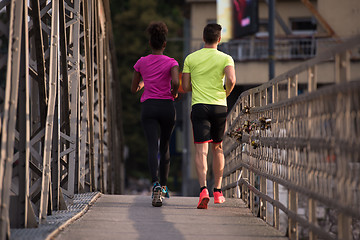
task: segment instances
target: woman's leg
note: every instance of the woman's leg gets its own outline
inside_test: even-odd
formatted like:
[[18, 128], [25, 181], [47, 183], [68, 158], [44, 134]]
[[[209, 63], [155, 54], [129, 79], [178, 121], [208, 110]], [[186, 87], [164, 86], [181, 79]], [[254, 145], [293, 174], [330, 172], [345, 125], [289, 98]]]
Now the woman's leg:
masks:
[[148, 147], [148, 164], [150, 171], [152, 182], [159, 182], [158, 173], [158, 132], [159, 124], [157, 120], [152, 116], [153, 113], [152, 108], [150, 104], [147, 104], [142, 106], [142, 115], [141, 119]]
[[161, 116], [160, 123], [160, 132], [161, 130], [160, 139], [160, 164], [159, 168], [160, 176], [160, 184], [164, 187], [167, 183], [170, 167], [170, 155], [169, 146], [171, 135], [174, 129], [175, 121], [175, 110], [174, 106], [172, 102], [166, 102], [163, 113], [165, 113]]

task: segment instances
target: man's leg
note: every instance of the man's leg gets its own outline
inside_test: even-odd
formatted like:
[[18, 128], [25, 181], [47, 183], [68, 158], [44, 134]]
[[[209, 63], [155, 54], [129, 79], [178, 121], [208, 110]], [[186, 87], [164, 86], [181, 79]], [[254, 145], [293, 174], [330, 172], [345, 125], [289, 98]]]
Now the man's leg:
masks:
[[200, 186], [201, 187], [207, 186], [206, 179], [208, 167], [207, 162], [208, 147], [208, 143], [196, 143], [195, 146], [195, 159], [196, 169]]
[[208, 143], [196, 143], [195, 146], [195, 160], [197, 173], [199, 182], [201, 189], [199, 200], [197, 208], [200, 209], [207, 209], [207, 206], [210, 199], [209, 197], [209, 193], [206, 186], [207, 186], [206, 179], [208, 167], [207, 162], [208, 147]]
[[225, 163], [223, 151], [222, 147], [222, 143], [212, 143], [211, 145], [213, 156], [213, 163], [214, 183], [214, 187], [218, 189], [221, 189], [222, 180], [223, 176], [224, 165]]
[[210, 134], [211, 125], [208, 116], [208, 106], [203, 104], [194, 104], [192, 108], [191, 118], [193, 126], [193, 131], [195, 147], [195, 162], [198, 179], [200, 186], [200, 194], [197, 209], [207, 209], [207, 206], [210, 199], [209, 196], [206, 179], [208, 167], [207, 162], [208, 147], [208, 143], [211, 139]]
[[211, 147], [212, 148], [213, 158], [213, 163], [214, 183], [214, 203], [217, 204], [225, 202], [225, 199], [221, 191], [222, 180], [223, 176], [224, 164], [225, 163], [223, 151], [221, 143], [213, 143]]

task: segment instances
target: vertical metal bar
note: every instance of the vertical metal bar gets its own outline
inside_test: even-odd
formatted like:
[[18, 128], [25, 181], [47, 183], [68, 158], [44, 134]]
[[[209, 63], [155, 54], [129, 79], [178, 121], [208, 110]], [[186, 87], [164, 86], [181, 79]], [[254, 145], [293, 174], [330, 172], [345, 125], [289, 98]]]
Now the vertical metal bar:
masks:
[[341, 213], [339, 213], [338, 216], [338, 239], [341, 240], [349, 240], [353, 239], [352, 234], [352, 230], [351, 232], [352, 226], [352, 221], [351, 217], [349, 217]]
[[268, 87], [265, 91], [265, 105], [268, 105], [269, 103], [269, 95], [272, 96], [270, 95], [271, 93], [270, 89], [268, 92]]
[[275, 0], [268, 0], [268, 16], [269, 14], [268, 23], [269, 41], [268, 45], [268, 49], [269, 69], [269, 80], [273, 79], [275, 75], [275, 20], [274, 22], [275, 16]]
[[[309, 222], [312, 224], [317, 225], [316, 210], [316, 201], [314, 199], [310, 198], [309, 197], [308, 204], [309, 218]], [[317, 236], [313, 231], [309, 230], [309, 239], [312, 240], [317, 240]]]
[[315, 65], [313, 66], [308, 68], [308, 92], [312, 92], [316, 90], [317, 88], [317, 66]]
[[[80, 144], [79, 151], [79, 159], [78, 166], [79, 170], [78, 177], [78, 189], [77, 187], [78, 192], [82, 192], [86, 189], [89, 189], [89, 185], [90, 181], [90, 174], [91, 173], [87, 174], [86, 160], [87, 146], [87, 141], [88, 137], [87, 132], [87, 94], [86, 83], [87, 80], [86, 75], [86, 57], [85, 52], [86, 44], [86, 40], [85, 36], [86, 32], [85, 24], [86, 23], [82, 22], [83, 26], [80, 30], [80, 35], [84, 37], [79, 38], [79, 44], [81, 48], [80, 55], [81, 55], [80, 59], [81, 63], [79, 66], [80, 73], [79, 84], [80, 84], [79, 89], [79, 99], [78, 110], [80, 122], [79, 133], [80, 140], [79, 146]], [[82, 4], [82, 16], [79, 18], [84, 20], [85, 16], [84, 6], [84, 2], [81, 0], [80, 5]]]
[[79, 192], [83, 192], [89, 186], [88, 183], [90, 183], [90, 179], [86, 178], [90, 175], [85, 173], [87, 172], [86, 165], [86, 159], [87, 141], [88, 137], [87, 130], [87, 105], [86, 101], [87, 97], [87, 91], [83, 91], [81, 95], [80, 96], [80, 101], [79, 112], [81, 115], [80, 128], [80, 151], [79, 172], [79, 183], [78, 190]]
[[32, 10], [31, 15], [33, 23], [32, 29], [33, 33], [34, 43], [33, 47], [35, 50], [37, 69], [37, 79], [39, 100], [40, 114], [40, 119], [41, 127], [39, 128], [44, 128], [45, 126], [47, 107], [47, 102], [46, 79], [46, 73], [44, 47], [44, 42], [42, 28], [42, 23], [40, 13], [40, 7], [39, 0], [30, 0]]
[[[90, 34], [91, 29], [90, 22], [89, 11], [91, 12], [92, 1], [84, 1], [84, 18], [85, 38], [85, 42], [86, 70], [86, 77], [87, 99], [88, 126], [89, 152], [89, 159], [90, 167], [89, 165], [90, 175], [90, 191], [93, 191], [95, 188], [95, 170], [94, 149], [94, 128], [93, 105], [93, 98], [94, 90], [92, 74], [92, 70], [90, 44], [91, 39]], [[89, 9], [88, 2], [90, 2], [90, 7]]]
[[[248, 194], [248, 190], [246, 186], [244, 184], [242, 187], [242, 199], [249, 208]], [[243, 171], [243, 177], [244, 179], [248, 179], [249, 178], [248, 169], [244, 168]]]
[[93, 19], [93, 23], [94, 29], [92, 37], [93, 43], [94, 41], [93, 48], [93, 53], [94, 59], [92, 60], [96, 62], [93, 69], [94, 73], [94, 112], [95, 116], [94, 120], [95, 140], [95, 146], [94, 150], [96, 162], [95, 168], [96, 170], [96, 189], [102, 192], [101, 186], [103, 181], [102, 176], [103, 176], [102, 169], [103, 166], [101, 162], [101, 154], [102, 154], [100, 145], [102, 145], [100, 136], [102, 138], [100, 126], [102, 120], [100, 116], [101, 101], [100, 97], [101, 80], [100, 45], [100, 31], [99, 6], [97, 1], [93, 3], [93, 13], [92, 11]]
[[[289, 210], [293, 211], [296, 215], [297, 214], [298, 202], [298, 194], [293, 190], [289, 190], [288, 193], [288, 198]], [[290, 240], [298, 240], [299, 236], [298, 231], [298, 224], [294, 219], [290, 218], [289, 219], [288, 234]]]
[[92, 67], [92, 73], [93, 85], [92, 89], [93, 93], [93, 112], [94, 146], [94, 174], [95, 178], [94, 183], [94, 189], [99, 190], [99, 179], [100, 181], [99, 172], [99, 97], [98, 92], [99, 88], [99, 84], [98, 59], [98, 49], [99, 45], [97, 35], [98, 34], [97, 30], [98, 26], [97, 5], [97, 1], [92, 1], [91, 10], [91, 45]]
[[[280, 227], [280, 215], [279, 208], [275, 206], [273, 206], [273, 226], [277, 229], [281, 228]], [[272, 103], [276, 103], [279, 101], [278, 94], [278, 83], [274, 83], [276, 84], [272, 85], [272, 93], [271, 98], [272, 96]], [[273, 199], [277, 201], [279, 201], [279, 186], [277, 182], [273, 182]], [[274, 150], [273, 148], [272, 154], [273, 159], [277, 158]], [[273, 170], [274, 173], [276, 168], [276, 167], [274, 167]]]
[[[255, 196], [254, 192], [250, 190], [250, 208], [252, 213], [254, 214], [255, 212]], [[254, 187], [255, 187], [255, 174], [251, 171], [249, 169], [249, 177], [250, 185]]]
[[291, 98], [298, 95], [298, 75], [294, 75], [296, 76], [290, 77], [288, 79], [288, 98]]
[[97, 38], [98, 46], [97, 44], [98, 68], [98, 80], [99, 106], [99, 154], [100, 172], [100, 176], [99, 174], [100, 180], [99, 187], [101, 192], [105, 192], [104, 175], [104, 138], [103, 140], [104, 134], [104, 100], [103, 91], [104, 85], [103, 87], [104, 82], [103, 75], [103, 62], [104, 54], [103, 49], [104, 51], [103, 44], [103, 34], [104, 29], [100, 32], [102, 24], [101, 23], [100, 8], [99, 6], [103, 3], [99, 1], [98, 3], [97, 14], [98, 23], [97, 26]]
[[10, 12], [8, 53], [7, 64], [6, 79], [3, 117], [1, 125], [2, 130], [1, 133], [1, 144], [0, 167], [0, 239], [10, 238], [9, 206], [12, 169], [12, 163], [14, 151], [15, 131], [16, 117], [18, 97], [20, 59], [21, 57], [21, 35], [23, 20], [23, 0], [11, 0]]
[[[280, 227], [280, 217], [279, 208], [275, 206], [273, 208], [273, 226], [277, 229], [281, 228]], [[273, 183], [273, 198], [275, 201], [279, 201], [279, 188], [278, 183], [274, 182]]]
[[265, 104], [265, 100], [266, 96], [265, 93], [266, 89], [261, 91], [260, 91], [259, 95], [260, 99], [260, 106], [264, 106]]
[[272, 85], [272, 103], [275, 103], [279, 101], [278, 92], [278, 83], [274, 83], [276, 84]]
[[[60, 166], [63, 168], [59, 176], [62, 180], [59, 184], [59, 186], [55, 185], [59, 191], [55, 191], [56, 197], [58, 202], [60, 199], [60, 187], [62, 187], [61, 192], [65, 193], [68, 197], [72, 198], [74, 194], [73, 183], [69, 183], [73, 178], [71, 164], [74, 161], [73, 156], [69, 156], [68, 152], [71, 148], [69, 140], [67, 137], [72, 133], [73, 133], [73, 129], [70, 129], [70, 102], [69, 87], [69, 77], [72, 67], [69, 60], [67, 56], [68, 44], [72, 41], [67, 39], [67, 35], [71, 37], [71, 30], [69, 34], [66, 30], [66, 22], [65, 5], [64, 0], [59, 0], [59, 32], [60, 36], [64, 36], [59, 38], [59, 43], [60, 55], [59, 59], [60, 65], [59, 71], [61, 76], [62, 84], [57, 87], [61, 87], [58, 91], [59, 96], [56, 96], [59, 98], [57, 107], [59, 108], [58, 112], [60, 112], [58, 116], [60, 121], [56, 121], [60, 124], [57, 128], [59, 136], [61, 136], [63, 141], [58, 143], [54, 142], [54, 144], [59, 145], [59, 149], [60, 154], [57, 155], [58, 158], [53, 160], [62, 162]], [[71, 110], [71, 116], [77, 113], [75, 111]], [[63, 177], [68, 176], [65, 178]]]
[[54, 121], [53, 130], [52, 143], [51, 152], [52, 150], [51, 173], [51, 178], [52, 196], [53, 210], [60, 210], [60, 186], [61, 174], [60, 176], [61, 170], [61, 165], [60, 160], [61, 162], [60, 153], [61, 150], [60, 145], [60, 115], [61, 117], [60, 108], [60, 85], [58, 81], [56, 84], [57, 85], [56, 94], [54, 114]]
[[58, 77], [58, 25], [59, 1], [53, 1], [52, 4], [51, 31], [50, 55], [49, 84], [49, 94], [48, 109], [45, 128], [45, 133], [43, 163], [42, 183], [41, 192], [40, 204], [39, 215], [39, 222], [41, 223], [46, 217], [49, 197], [50, 177], [51, 148], [53, 131], [55, 102]]
[[[316, 77], [315, 73], [316, 69], [316, 65], [312, 68], [308, 68], [308, 92], [312, 92], [317, 89], [316, 88]], [[314, 199], [310, 198], [309, 199], [308, 203], [309, 207], [309, 222], [311, 223], [315, 223], [315, 225], [317, 221], [316, 216], [316, 202]], [[307, 107], [306, 105], [307, 111], [307, 126], [308, 130], [313, 128], [312, 111], [312, 106], [311, 102], [307, 102]], [[310, 163], [307, 167], [308, 167], [307, 171], [309, 172], [309, 178], [314, 180], [313, 175], [313, 170], [309, 170], [311, 169]], [[317, 238], [316, 234], [310, 230], [309, 235], [310, 240], [316, 240]], [[306, 150], [309, 154], [311, 150], [311, 146], [308, 142]], [[309, 138], [312, 136], [311, 135], [310, 131], [307, 131], [305, 137]]]
[[69, 133], [71, 141], [69, 146], [73, 150], [69, 155], [69, 164], [68, 175], [69, 173], [68, 182], [68, 188], [69, 194], [73, 195], [75, 192], [75, 177], [76, 173], [75, 162], [79, 159], [75, 158], [78, 151], [76, 151], [77, 145], [77, 137], [78, 139], [77, 129], [79, 124], [79, 114], [77, 110], [78, 103], [79, 99], [80, 77], [80, 47], [79, 43], [80, 39], [80, 0], [74, 0], [74, 7], [72, 15], [74, 20], [76, 20], [72, 27], [71, 35], [72, 51], [71, 65], [73, 66], [73, 70], [69, 78], [71, 87], [70, 90], [71, 97], [70, 106], [71, 111], [70, 120], [70, 126], [71, 132]]
[[335, 57], [335, 81], [336, 83], [347, 82], [350, 80], [350, 51], [348, 50], [344, 52], [339, 54], [336, 54]]
[[[267, 213], [266, 208], [266, 204], [267, 204], [265, 200], [261, 198], [259, 203], [260, 213], [260, 218], [262, 218], [265, 222], [267, 218], [266, 213]], [[267, 189], [266, 178], [261, 176], [260, 179], [260, 191], [265, 194], [267, 194]]]
[[113, 153], [113, 134], [112, 127], [113, 129], [112, 112], [112, 102], [110, 96], [110, 76], [108, 72], [109, 72], [110, 56], [108, 42], [109, 41], [107, 31], [106, 32], [104, 44], [104, 68], [103, 66], [104, 72], [104, 87], [105, 101], [107, 121], [107, 140], [108, 158], [109, 164], [107, 170], [107, 189], [106, 193], [113, 193], [113, 189], [114, 183], [112, 179], [112, 172], [114, 168]]
[[28, 25], [28, 8], [27, 3], [25, 0], [24, 9], [24, 15], [22, 31], [22, 36], [21, 51], [22, 55], [21, 59], [21, 63], [19, 87], [19, 101], [24, 104], [19, 104], [19, 112], [18, 110], [19, 117], [18, 121], [19, 127], [19, 165], [18, 163], [19, 171], [19, 197], [18, 208], [22, 214], [18, 216], [18, 226], [22, 228], [26, 228], [31, 225], [28, 221], [28, 215], [32, 214], [28, 209], [32, 207], [29, 205], [29, 170], [30, 148], [30, 121], [29, 116], [30, 112], [29, 101], [29, 68], [28, 70], [29, 62]]
[[77, 78], [73, 80], [77, 83], [75, 84], [71, 77], [71, 83], [75, 85], [73, 86], [76, 90], [75, 97], [76, 95], [76, 103], [70, 108], [77, 112], [76, 117], [70, 119], [71, 123], [71, 127], [73, 127], [73, 123], [75, 125], [73, 129], [76, 134], [74, 134], [74, 139], [76, 139], [74, 146], [76, 149], [74, 158], [76, 166], [74, 170], [75, 174], [74, 187], [74, 191], [78, 192], [79, 186], [79, 181], [80, 169], [79, 165], [80, 161], [80, 151], [81, 153], [80, 147], [81, 145], [80, 140], [81, 136], [80, 135], [81, 125], [80, 121], [81, 117], [80, 108], [81, 103], [80, 96], [81, 79], [80, 68], [80, 34], [80, 23], [81, 19], [80, 4], [80, 0], [74, 0], [74, 13], [77, 19], [76, 23], [74, 23], [73, 32], [73, 36], [75, 36], [73, 39], [73, 45], [74, 57], [76, 61], [74, 65], [75, 65], [75, 72], [74, 74]]
[[[61, 100], [61, 111], [60, 109], [61, 115], [61, 127], [60, 131], [65, 132], [66, 135], [70, 135], [70, 123], [69, 119], [70, 115], [70, 108], [69, 103], [70, 99], [69, 94], [69, 80], [68, 65], [67, 52], [67, 48], [68, 40], [67, 42], [66, 22], [65, 11], [64, 0], [59, 0], [59, 30], [60, 36], [64, 36], [59, 38], [59, 48], [61, 53], [61, 57], [59, 60], [61, 63], [62, 82], [61, 86], [61, 94], [59, 97]], [[67, 149], [69, 147], [69, 143], [67, 142], [65, 143]]]

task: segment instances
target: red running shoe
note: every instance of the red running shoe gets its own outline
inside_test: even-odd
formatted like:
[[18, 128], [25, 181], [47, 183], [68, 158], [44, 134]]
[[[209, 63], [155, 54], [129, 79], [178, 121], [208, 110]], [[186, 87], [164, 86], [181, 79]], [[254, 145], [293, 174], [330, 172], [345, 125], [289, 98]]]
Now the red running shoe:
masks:
[[207, 206], [210, 199], [208, 190], [206, 188], [202, 190], [200, 194], [199, 201], [197, 208], [200, 209], [207, 209]]
[[222, 193], [223, 192], [214, 192], [216, 191], [213, 192], [214, 196], [214, 203], [216, 204], [220, 204], [225, 202], [225, 198]]

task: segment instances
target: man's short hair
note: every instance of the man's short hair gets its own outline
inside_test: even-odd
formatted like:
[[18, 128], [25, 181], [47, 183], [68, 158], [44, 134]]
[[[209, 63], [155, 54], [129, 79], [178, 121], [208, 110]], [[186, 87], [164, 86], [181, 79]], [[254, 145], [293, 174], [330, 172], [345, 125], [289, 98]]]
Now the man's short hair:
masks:
[[206, 44], [207, 43], [212, 44], [217, 42], [219, 38], [220, 36], [221, 38], [221, 32], [222, 28], [221, 25], [214, 23], [210, 23], [205, 26], [203, 33], [203, 38]]

